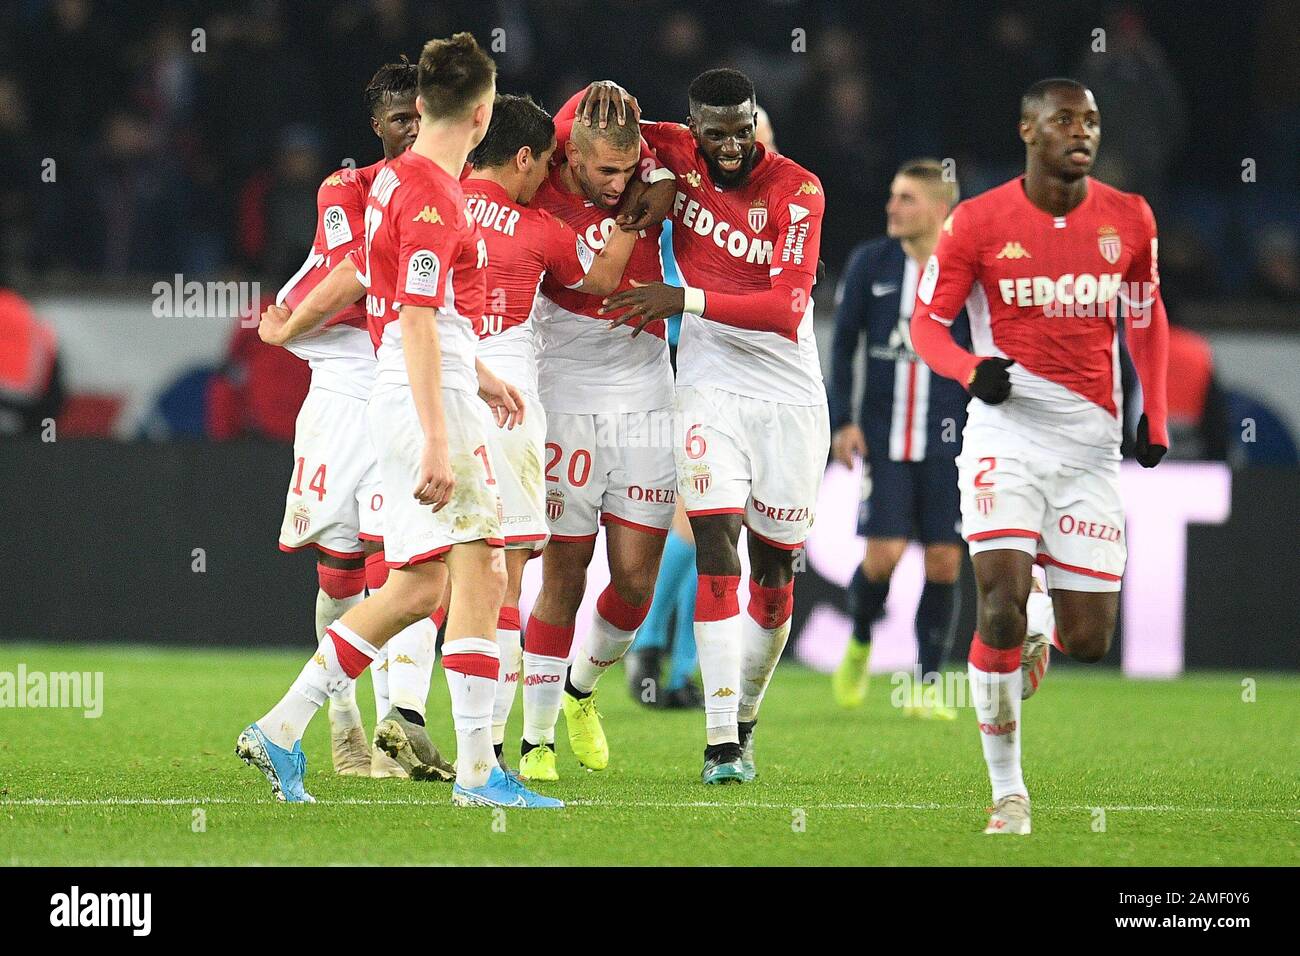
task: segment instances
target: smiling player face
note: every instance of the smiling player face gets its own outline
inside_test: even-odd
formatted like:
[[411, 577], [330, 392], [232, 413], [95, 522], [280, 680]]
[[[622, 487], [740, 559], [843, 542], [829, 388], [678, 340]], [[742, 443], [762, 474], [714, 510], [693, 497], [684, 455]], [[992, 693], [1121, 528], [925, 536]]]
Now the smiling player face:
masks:
[[688, 124], [695, 137], [698, 149], [704, 157], [715, 185], [725, 188], [737, 187], [745, 182], [754, 164], [756, 152], [756, 115], [755, 102], [751, 99], [742, 104], [720, 107], [701, 105], [693, 111]]
[[1099, 147], [1101, 131], [1099, 110], [1091, 91], [1068, 88], [1047, 90], [1036, 113], [1023, 117], [1020, 124], [1020, 135], [1037, 164], [1054, 176], [1068, 180], [1077, 179], [1090, 174]]

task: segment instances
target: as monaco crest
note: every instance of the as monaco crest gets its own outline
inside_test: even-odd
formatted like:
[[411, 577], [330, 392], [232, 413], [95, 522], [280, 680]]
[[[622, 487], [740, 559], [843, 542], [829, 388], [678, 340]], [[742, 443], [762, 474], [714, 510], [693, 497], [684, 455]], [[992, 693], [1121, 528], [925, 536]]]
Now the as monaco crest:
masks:
[[756, 233], [761, 232], [766, 226], [768, 219], [768, 211], [766, 205], [766, 201], [762, 199], [756, 199], [748, 211], [748, 223], [752, 231]]
[[548, 492], [546, 503], [546, 511], [548, 519], [553, 522], [558, 520], [562, 515], [564, 511], [564, 502], [561, 491], [552, 491]]
[[1112, 226], [1104, 226], [1099, 229], [1098, 243], [1101, 254], [1109, 264], [1113, 265], [1117, 263], [1122, 253], [1122, 243], [1117, 229]]
[[301, 537], [307, 533], [310, 523], [310, 511], [305, 507], [300, 507], [294, 511], [292, 518], [293, 527], [296, 534]]
[[711, 473], [707, 466], [699, 466], [692, 476], [692, 487], [697, 495], [702, 496], [707, 493], [711, 485]]
[[993, 509], [995, 501], [995, 492], [984, 491], [976, 494], [975, 501], [977, 509], [982, 516], [988, 516]]

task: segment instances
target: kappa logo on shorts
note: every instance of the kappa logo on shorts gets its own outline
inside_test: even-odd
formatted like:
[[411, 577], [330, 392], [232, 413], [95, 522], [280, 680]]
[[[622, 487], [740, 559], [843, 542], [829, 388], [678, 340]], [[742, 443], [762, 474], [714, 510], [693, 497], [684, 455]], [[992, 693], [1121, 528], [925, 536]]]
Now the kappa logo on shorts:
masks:
[[310, 520], [311, 514], [309, 509], [305, 506], [300, 506], [293, 512], [292, 519], [292, 523], [295, 533], [300, 536], [305, 535], [310, 527]]
[[564, 514], [564, 505], [563, 494], [560, 490], [548, 490], [546, 504], [546, 513], [549, 520], [553, 522], [558, 520]]
[[980, 491], [975, 496], [976, 507], [981, 515], [987, 516], [991, 513], [995, 506], [995, 493], [988, 491]]

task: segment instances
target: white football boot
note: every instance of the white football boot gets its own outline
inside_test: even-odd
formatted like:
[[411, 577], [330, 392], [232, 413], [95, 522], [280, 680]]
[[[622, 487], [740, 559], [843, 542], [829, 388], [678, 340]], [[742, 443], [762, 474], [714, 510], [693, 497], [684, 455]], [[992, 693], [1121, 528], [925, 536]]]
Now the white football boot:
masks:
[[1031, 833], [1029, 799], [1025, 796], [1016, 794], [1005, 797], [997, 801], [991, 812], [989, 823], [983, 833], [988, 834], [1014, 834], [1027, 835]]

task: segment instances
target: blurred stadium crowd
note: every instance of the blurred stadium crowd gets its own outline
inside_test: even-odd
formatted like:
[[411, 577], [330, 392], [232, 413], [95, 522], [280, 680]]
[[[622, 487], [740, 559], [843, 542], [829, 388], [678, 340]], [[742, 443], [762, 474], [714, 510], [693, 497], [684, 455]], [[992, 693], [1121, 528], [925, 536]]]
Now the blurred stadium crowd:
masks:
[[[834, 275], [855, 241], [880, 232], [889, 179], [900, 161], [922, 154], [954, 158], [964, 194], [972, 195], [1017, 173], [1024, 158], [1014, 128], [1019, 93], [1034, 79], [1067, 72], [1091, 84], [1102, 107], [1104, 134], [1098, 177], [1148, 196], [1160, 219], [1162, 263], [1170, 295], [1300, 298], [1300, 39], [1294, 2], [1120, 4], [1072, 0], [996, 3], [925, 0], [854, 2], [579, 0], [239, 0], [218, 4], [180, 0], [0, 0], [0, 161], [10, 173], [0, 185], [0, 272], [14, 284], [82, 276], [255, 274], [274, 279], [290, 274], [302, 259], [320, 177], [349, 157], [364, 165], [378, 155], [359, 96], [374, 67], [404, 52], [414, 57], [422, 39], [467, 28], [496, 48], [503, 90], [531, 92], [552, 109], [589, 79], [611, 76], [633, 88], [649, 117], [682, 118], [687, 81], [704, 68], [731, 64], [750, 73], [773, 119], [780, 149], [818, 171], [830, 198], [823, 257]], [[46, 157], [58, 163], [53, 183], [41, 179]], [[1254, 182], [1242, 182], [1244, 159], [1254, 159]], [[1103, 28], [1105, 53], [1092, 51]]]

